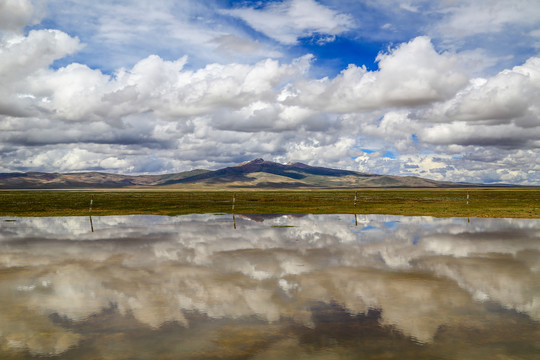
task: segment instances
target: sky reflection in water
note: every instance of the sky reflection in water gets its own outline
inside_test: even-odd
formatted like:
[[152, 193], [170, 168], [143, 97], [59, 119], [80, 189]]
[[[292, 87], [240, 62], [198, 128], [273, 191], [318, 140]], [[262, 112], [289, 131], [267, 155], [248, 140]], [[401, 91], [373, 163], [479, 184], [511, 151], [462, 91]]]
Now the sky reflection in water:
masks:
[[427, 358], [461, 359], [502, 356], [529, 357], [540, 352], [540, 221], [519, 219], [479, 219], [384, 216], [380, 215], [235, 215], [235, 230], [232, 215], [203, 214], [175, 217], [147, 216], [92, 217], [93, 233], [89, 217], [37, 218], [0, 218], [0, 358], [55, 356], [62, 358], [238, 358], [275, 359], [290, 356], [316, 358], [385, 357], [418, 359]]

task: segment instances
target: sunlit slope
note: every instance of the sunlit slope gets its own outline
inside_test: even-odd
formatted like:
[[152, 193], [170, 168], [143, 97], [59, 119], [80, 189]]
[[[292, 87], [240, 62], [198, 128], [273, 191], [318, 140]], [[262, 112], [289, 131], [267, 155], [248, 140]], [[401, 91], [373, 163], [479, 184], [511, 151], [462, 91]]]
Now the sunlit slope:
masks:
[[48, 173], [34, 172], [22, 173], [0, 174], [0, 189], [66, 189], [89, 188], [125, 188], [137, 186], [157, 186], [207, 172], [207, 170], [195, 170], [191, 171], [173, 174], [157, 175], [145, 175], [133, 176], [96, 172], [72, 173], [61, 174], [59, 173]]

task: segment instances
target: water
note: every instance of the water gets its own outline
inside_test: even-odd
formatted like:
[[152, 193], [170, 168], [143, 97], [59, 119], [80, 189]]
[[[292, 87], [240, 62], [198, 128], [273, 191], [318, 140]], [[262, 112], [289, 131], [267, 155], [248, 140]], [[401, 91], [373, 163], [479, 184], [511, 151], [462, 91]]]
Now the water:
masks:
[[336, 359], [540, 359], [540, 221], [520, 219], [437, 218], [370, 215], [251, 215], [208, 214], [173, 217], [137, 216], [34, 218], [0, 218], [0, 359], [52, 358], [62, 359]]

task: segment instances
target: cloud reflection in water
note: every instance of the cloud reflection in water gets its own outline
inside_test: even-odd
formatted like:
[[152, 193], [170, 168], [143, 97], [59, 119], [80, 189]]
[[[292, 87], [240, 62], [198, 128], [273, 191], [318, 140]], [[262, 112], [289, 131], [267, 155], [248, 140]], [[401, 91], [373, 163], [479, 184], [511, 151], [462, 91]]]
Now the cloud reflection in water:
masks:
[[[42, 218], [16, 218], [15, 222], [0, 217], [0, 263], [2, 275], [0, 286], [0, 349], [24, 349], [35, 355], [60, 354], [79, 344], [83, 335], [62, 326], [62, 322], [83, 323], [109, 309], [125, 317], [132, 317], [144, 326], [156, 330], [171, 322], [194, 329], [193, 314], [201, 314], [208, 318], [223, 321], [258, 318], [271, 327], [286, 319], [306, 329], [317, 327], [313, 304], [337, 304], [355, 317], [377, 309], [379, 326], [389, 326], [421, 343], [432, 343], [443, 328], [464, 326], [484, 330], [496, 323], [513, 321], [500, 314], [506, 312], [523, 314], [535, 321], [540, 321], [540, 221], [513, 219], [444, 219], [374, 215], [354, 215], [254, 216], [235, 215], [236, 231], [228, 215], [203, 214], [174, 217], [148, 216], [121, 216], [93, 217], [93, 233], [86, 217]], [[216, 336], [216, 331], [206, 331], [204, 337]]]

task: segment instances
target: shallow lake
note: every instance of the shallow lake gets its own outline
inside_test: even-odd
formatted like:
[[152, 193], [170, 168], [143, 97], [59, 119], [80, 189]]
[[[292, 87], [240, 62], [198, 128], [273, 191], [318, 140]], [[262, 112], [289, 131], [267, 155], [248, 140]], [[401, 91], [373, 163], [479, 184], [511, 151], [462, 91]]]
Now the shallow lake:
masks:
[[494, 359], [540, 359], [540, 220], [412, 217], [373, 215], [264, 215], [201, 214], [174, 217], [156, 216], [130, 216], [23, 218], [0, 217], [0, 359], [44, 358], [73, 359]]

